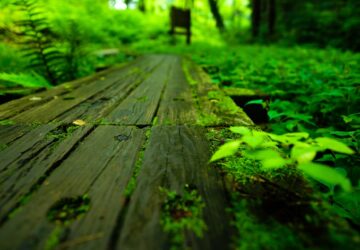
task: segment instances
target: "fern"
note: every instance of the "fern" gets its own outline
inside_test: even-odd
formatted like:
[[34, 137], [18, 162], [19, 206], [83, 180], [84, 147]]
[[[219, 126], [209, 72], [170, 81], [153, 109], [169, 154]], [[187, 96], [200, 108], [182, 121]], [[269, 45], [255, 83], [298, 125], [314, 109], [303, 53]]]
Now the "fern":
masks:
[[40, 88], [44, 87], [47, 88], [51, 87], [51, 84], [44, 78], [38, 74], [34, 73], [28, 74], [22, 73], [14, 74], [16, 73], [9, 74], [11, 73], [0, 73], [0, 80], [1, 80], [5, 81], [5, 86], [7, 87], [11, 87], [19, 85], [26, 88]]
[[24, 46], [22, 49], [24, 56], [28, 58], [30, 62], [30, 67], [40, 74], [45, 76], [46, 79], [53, 84], [58, 83], [58, 76], [62, 73], [57, 70], [59, 62], [63, 57], [63, 56], [54, 45], [51, 30], [47, 21], [43, 14], [35, 4], [34, 0], [17, 0], [14, 4], [25, 14], [25, 18], [14, 23], [18, 26], [20, 32], [16, 33], [20, 39], [20, 44]]

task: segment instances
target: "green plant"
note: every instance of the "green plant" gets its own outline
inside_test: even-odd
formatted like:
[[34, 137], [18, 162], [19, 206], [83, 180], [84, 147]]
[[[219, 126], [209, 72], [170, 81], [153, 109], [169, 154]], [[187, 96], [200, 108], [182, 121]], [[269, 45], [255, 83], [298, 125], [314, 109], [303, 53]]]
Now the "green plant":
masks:
[[47, 218], [52, 222], [60, 224], [64, 224], [66, 225], [76, 219], [83, 214], [87, 212], [90, 208], [90, 199], [88, 195], [82, 195], [84, 196], [80, 196], [72, 198], [64, 198], [55, 203], [49, 210], [47, 214]]
[[55, 85], [58, 81], [58, 76], [60, 73], [57, 67], [58, 61], [63, 58], [62, 54], [58, 51], [53, 42], [53, 34], [46, 19], [33, 0], [18, 0], [14, 3], [24, 14], [23, 20], [15, 21], [19, 31], [17, 33], [19, 39], [19, 43], [23, 46], [24, 55], [29, 59], [30, 64], [29, 66], [42, 75], [46, 77], [48, 81]]
[[34, 72], [32, 73], [0, 73], [0, 80], [1, 80], [5, 81], [4, 85], [7, 87], [13, 87], [19, 85], [26, 88], [50, 88], [51, 86], [49, 82], [44, 78], [40, 75]]
[[321, 152], [330, 151], [331, 153], [354, 154], [355, 152], [346, 145], [332, 138], [319, 137], [314, 139], [310, 138], [308, 133], [289, 133], [282, 135], [277, 135], [261, 131], [253, 130], [246, 127], [232, 127], [231, 131], [241, 135], [241, 138], [227, 142], [218, 149], [211, 158], [212, 162], [235, 154], [241, 145], [246, 146], [242, 152], [243, 156], [261, 162], [263, 169], [272, 169], [281, 168], [287, 165], [295, 165], [298, 169], [302, 171], [307, 175], [328, 187], [332, 194], [336, 185], [340, 185], [344, 191], [351, 191], [351, 182], [346, 176], [346, 170], [342, 168], [333, 168], [314, 162], [316, 155]]

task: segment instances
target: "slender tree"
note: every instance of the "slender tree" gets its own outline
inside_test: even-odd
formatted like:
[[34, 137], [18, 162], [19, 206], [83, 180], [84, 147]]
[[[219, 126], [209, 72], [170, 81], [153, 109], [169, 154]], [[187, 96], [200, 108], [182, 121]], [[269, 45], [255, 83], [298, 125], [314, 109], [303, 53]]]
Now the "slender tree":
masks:
[[261, 5], [262, 1], [260, 0], [252, 0], [252, 34], [253, 38], [257, 38], [258, 37], [261, 23], [262, 3]]
[[268, 34], [269, 38], [271, 38], [273, 37], [275, 33], [276, 17], [276, 0], [269, 0], [268, 11]]
[[221, 32], [225, 31], [225, 27], [223, 19], [220, 13], [218, 4], [218, 0], [208, 0], [210, 8], [211, 11], [216, 23], [216, 26], [219, 30]]

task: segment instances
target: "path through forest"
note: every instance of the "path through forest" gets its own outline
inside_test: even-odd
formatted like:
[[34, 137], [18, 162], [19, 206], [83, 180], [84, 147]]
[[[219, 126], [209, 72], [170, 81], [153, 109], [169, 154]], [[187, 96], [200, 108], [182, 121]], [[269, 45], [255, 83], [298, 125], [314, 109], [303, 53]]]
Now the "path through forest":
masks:
[[[0, 106], [0, 146], [0, 249], [168, 249], [172, 242], [170, 233], [165, 231], [162, 223], [165, 205], [169, 198], [166, 193], [176, 192], [180, 201], [188, 190], [195, 190], [205, 205], [201, 214], [206, 226], [202, 238], [190, 230], [185, 233], [185, 244], [193, 249], [224, 249], [231, 236], [228, 214], [225, 210], [228, 202], [222, 178], [215, 168], [208, 163], [211, 152], [206, 134], [207, 128], [234, 125], [253, 125], [251, 121], [241, 110], [227, 112], [218, 103], [232, 101], [210, 83], [207, 75], [190, 61], [177, 56], [165, 55], [148, 55], [129, 63], [77, 81], [60, 85], [49, 90], [19, 99]], [[191, 215], [172, 210], [172, 219], [177, 220]], [[209, 92], [216, 93], [220, 98], [209, 99]]]

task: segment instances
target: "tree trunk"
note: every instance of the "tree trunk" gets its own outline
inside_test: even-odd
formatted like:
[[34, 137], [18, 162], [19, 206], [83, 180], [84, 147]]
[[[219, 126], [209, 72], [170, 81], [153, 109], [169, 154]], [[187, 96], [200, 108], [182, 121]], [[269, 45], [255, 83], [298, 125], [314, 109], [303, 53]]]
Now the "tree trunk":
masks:
[[252, 34], [253, 38], [257, 38], [259, 34], [260, 27], [261, 21], [261, 9], [262, 11], [261, 4], [261, 0], [252, 0]]
[[268, 34], [269, 38], [271, 38], [273, 37], [275, 32], [276, 18], [276, 0], [269, 0], [268, 13]]
[[221, 32], [225, 31], [225, 28], [222, 16], [221, 15], [218, 6], [218, 1], [216, 0], [208, 0], [210, 8], [211, 11], [215, 20], [216, 24], [216, 26], [219, 30]]
[[140, 11], [145, 13], [146, 11], [146, 7], [145, 0], [139, 0], [138, 4], [138, 8]]

